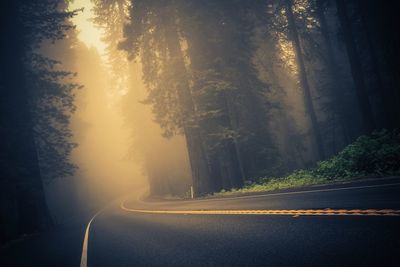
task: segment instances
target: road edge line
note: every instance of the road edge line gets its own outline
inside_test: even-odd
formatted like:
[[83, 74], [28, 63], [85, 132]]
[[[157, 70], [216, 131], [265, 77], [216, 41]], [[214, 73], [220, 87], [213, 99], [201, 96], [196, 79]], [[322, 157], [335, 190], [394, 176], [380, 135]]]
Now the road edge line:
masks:
[[[313, 190], [295, 191], [290, 192], [272, 193], [267, 193], [255, 195], [240, 196], [232, 197], [213, 198], [205, 199], [198, 199], [194, 201], [198, 201], [201, 202], [212, 201], [217, 201], [232, 200], [237, 199], [252, 198], [256, 198], [272, 196], [286, 195], [297, 194], [312, 193], [323, 192], [338, 191], [345, 190], [358, 189], [371, 188], [380, 187], [393, 186], [400, 185], [400, 183], [388, 183], [390, 184], [372, 185], [364, 186], [342, 187], [338, 188], [318, 189]], [[188, 200], [191, 201], [193, 200]]]
[[90, 227], [92, 222], [99, 214], [105, 210], [105, 208], [96, 213], [91, 219], [88, 224], [86, 228], [85, 235], [83, 243], [82, 253], [81, 256], [80, 267], [87, 267], [87, 261], [88, 243]]

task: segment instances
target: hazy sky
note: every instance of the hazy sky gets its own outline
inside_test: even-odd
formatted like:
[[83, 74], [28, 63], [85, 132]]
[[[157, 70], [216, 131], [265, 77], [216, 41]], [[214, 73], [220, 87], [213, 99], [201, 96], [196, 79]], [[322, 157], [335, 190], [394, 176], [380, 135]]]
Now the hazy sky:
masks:
[[118, 89], [116, 84], [112, 82], [110, 73], [107, 67], [107, 59], [105, 55], [105, 44], [102, 40], [102, 32], [91, 20], [94, 16], [92, 11], [93, 5], [90, 0], [76, 0], [70, 4], [69, 10], [84, 8], [83, 12], [79, 12], [72, 20], [78, 30], [78, 38], [88, 47], [96, 49], [101, 56], [102, 65], [92, 57], [96, 54], [92, 49], [92, 55], [87, 54], [90, 49], [84, 54], [78, 54], [76, 62], [79, 82], [85, 87], [82, 92], [77, 95], [77, 110], [74, 115], [75, 121], [80, 123], [73, 125], [74, 137], [85, 136], [77, 140], [78, 146], [74, 151], [73, 160], [80, 167], [80, 172], [88, 183], [88, 193], [93, 193], [99, 195], [122, 191], [139, 184], [143, 184], [144, 178], [142, 174], [142, 168], [139, 163], [127, 158], [131, 147], [130, 129], [126, 127], [120, 105], [121, 94], [116, 93]]
[[100, 54], [104, 54], [105, 48], [105, 44], [101, 40], [102, 33], [100, 29], [95, 27], [91, 20], [93, 16], [93, 12], [92, 11], [93, 5], [90, 0], [74, 0], [70, 5], [70, 10], [79, 9], [83, 7], [84, 8], [83, 12], [79, 12], [79, 14], [73, 18], [73, 23], [76, 24], [79, 33], [78, 38], [88, 46], [94, 46], [98, 50]]

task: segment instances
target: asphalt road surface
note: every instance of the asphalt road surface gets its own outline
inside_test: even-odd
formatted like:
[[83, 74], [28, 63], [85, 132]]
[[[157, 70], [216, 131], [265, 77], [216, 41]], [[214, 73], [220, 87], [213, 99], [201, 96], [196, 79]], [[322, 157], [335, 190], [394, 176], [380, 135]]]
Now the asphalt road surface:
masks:
[[400, 266], [400, 178], [329, 186], [304, 188], [300, 191], [286, 191], [267, 194], [233, 198], [178, 201], [143, 201], [132, 199], [112, 205], [95, 216], [88, 227], [82, 254], [81, 267], [120, 266]]

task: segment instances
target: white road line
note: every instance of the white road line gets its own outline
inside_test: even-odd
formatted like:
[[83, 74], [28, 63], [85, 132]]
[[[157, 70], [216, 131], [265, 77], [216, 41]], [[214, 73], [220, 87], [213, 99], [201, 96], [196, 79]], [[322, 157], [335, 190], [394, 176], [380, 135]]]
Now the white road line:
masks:
[[389, 183], [391, 184], [376, 185], [364, 186], [346, 187], [340, 188], [322, 189], [310, 190], [300, 191], [290, 192], [274, 193], [270, 193], [259, 195], [242, 196], [232, 197], [212, 198], [206, 199], [202, 199], [196, 200], [196, 202], [215, 201], [220, 201], [229, 200], [240, 199], [249, 198], [247, 199], [256, 198], [284, 195], [301, 194], [307, 193], [326, 192], [336, 191], [347, 190], [358, 189], [373, 188], [384, 187], [400, 185], [400, 183]]
[[[375, 212], [368, 212], [368, 210], [362, 210], [362, 212], [352, 212], [346, 211], [341, 213], [335, 210], [330, 210], [335, 214], [330, 214], [327, 212], [318, 212], [314, 210], [304, 210], [301, 212], [294, 210], [250, 210], [236, 211], [232, 210], [200, 211], [179, 211], [147, 210], [138, 210], [126, 208], [124, 204], [127, 201], [122, 201], [120, 206], [123, 210], [132, 212], [151, 213], [187, 214], [229, 214], [233, 215], [244, 214], [277, 215], [305, 216], [335, 215], [344, 216], [344, 215], [351, 216], [400, 216], [400, 210], [391, 210], [391, 212], [384, 212], [377, 210], [372, 210]], [[389, 183], [391, 184], [378, 185], [362, 186], [339, 188], [310, 190], [293, 192], [273, 193], [265, 194], [261, 195], [233, 197], [209, 199], [202, 199], [196, 200], [196, 202], [215, 201], [222, 201], [227, 200], [249, 198], [247, 199], [284, 195], [299, 194], [321, 192], [325, 192], [346, 190], [383, 187], [400, 185], [400, 183]], [[83, 245], [80, 267], [87, 267], [87, 261], [88, 243], [90, 227], [93, 220], [107, 208], [104, 208], [94, 215], [87, 225]]]
[[93, 222], [94, 217], [93, 217], [88, 224], [86, 230], [83, 245], [82, 253], [81, 257], [81, 261], [80, 266], [82, 267], [86, 267], [87, 265], [87, 259], [88, 243], [88, 239], [90, 227], [92, 220]]
[[[117, 201], [113, 201], [106, 206], [95, 214], [91, 219], [88, 224], [86, 228], [85, 235], [83, 243], [83, 247], [82, 250], [80, 267], [87, 267], [87, 263], [88, 245], [90, 228], [91, 224], [98, 215], [99, 215], [110, 206], [114, 204], [114, 203], [119, 200], [115, 200]], [[138, 201], [140, 198], [140, 194], [137, 198]], [[125, 202], [124, 199], [121, 203]], [[122, 199], [126, 198], [127, 197], [123, 197]]]
[[90, 227], [92, 222], [100, 213], [104, 211], [105, 208], [95, 214], [89, 222], [87, 226], [84, 239], [82, 252], [81, 259], [80, 267], [87, 267], [87, 259], [88, 247], [88, 243]]

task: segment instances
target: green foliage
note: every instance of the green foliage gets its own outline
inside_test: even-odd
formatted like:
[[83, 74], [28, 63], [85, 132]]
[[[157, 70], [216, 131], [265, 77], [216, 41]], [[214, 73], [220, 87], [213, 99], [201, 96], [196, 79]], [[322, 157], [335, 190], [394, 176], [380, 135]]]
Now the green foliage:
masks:
[[[183, 66], [183, 58], [180, 46], [179, 26], [176, 22], [175, 1], [164, 1], [162, 5], [154, 1], [135, 0], [131, 2], [129, 9], [129, 19], [124, 29], [124, 40], [119, 44], [119, 48], [126, 51], [131, 59], [139, 59], [142, 65], [143, 77], [144, 82], [148, 91], [148, 95], [142, 103], [151, 105], [155, 120], [163, 130], [163, 136], [169, 138], [182, 132], [183, 124], [187, 125], [193, 118], [194, 114], [184, 108], [189, 104], [180, 99], [179, 92], [188, 82], [185, 66]], [[171, 43], [179, 47], [178, 51], [173, 51]], [[189, 88], [183, 88], [185, 91]]]
[[368, 136], [361, 136], [354, 142], [346, 147], [337, 155], [330, 159], [319, 162], [315, 168], [308, 170], [298, 170], [285, 177], [269, 177], [261, 178], [258, 183], [247, 183], [243, 189], [236, 189], [226, 192], [217, 193], [216, 195], [229, 195], [239, 193], [246, 193], [298, 187], [310, 185], [330, 183], [338, 181], [342, 181], [351, 180], [364, 177], [380, 177], [400, 174], [400, 134], [399, 130], [392, 131], [383, 130], [375, 132]]
[[[29, 86], [29, 102], [32, 118], [33, 130], [42, 179], [48, 181], [52, 179], [73, 176], [77, 168], [71, 161], [71, 154], [77, 144], [72, 141], [72, 131], [70, 125], [70, 119], [75, 110], [75, 92], [83, 86], [76, 83], [75, 78], [77, 74], [69, 71], [68, 60], [74, 57], [74, 49], [77, 39], [75, 27], [71, 21], [72, 17], [82, 10], [68, 11], [66, 2], [62, 0], [52, 1], [51, 0], [25, 2], [21, 7], [22, 16], [28, 18], [23, 21], [24, 27], [28, 27], [33, 34], [24, 35], [27, 39], [25, 45], [30, 45], [25, 50], [24, 57], [26, 82]], [[43, 21], [43, 17], [48, 18]]]
[[41, 169], [42, 179], [47, 180], [72, 176], [77, 168], [70, 160], [72, 150], [78, 145], [72, 141], [72, 131], [70, 127], [70, 119], [76, 108], [74, 102], [76, 90], [83, 87], [74, 82], [75, 73], [61, 70], [61, 62], [56, 61], [39, 54], [33, 54], [30, 58], [26, 78], [31, 85], [30, 92], [30, 103], [34, 127], [33, 128], [34, 136]]
[[391, 175], [400, 173], [400, 136], [399, 131], [390, 132], [386, 130], [372, 133], [370, 136], [361, 136], [353, 143], [348, 146], [336, 156], [328, 160], [324, 161], [318, 163], [317, 167], [314, 171], [314, 175], [326, 177], [328, 179], [332, 179], [354, 177], [374, 176]]

